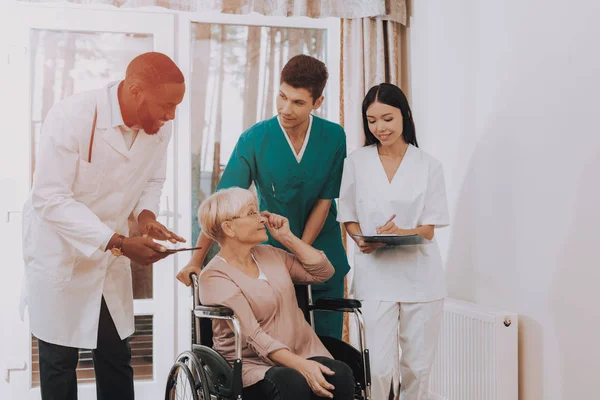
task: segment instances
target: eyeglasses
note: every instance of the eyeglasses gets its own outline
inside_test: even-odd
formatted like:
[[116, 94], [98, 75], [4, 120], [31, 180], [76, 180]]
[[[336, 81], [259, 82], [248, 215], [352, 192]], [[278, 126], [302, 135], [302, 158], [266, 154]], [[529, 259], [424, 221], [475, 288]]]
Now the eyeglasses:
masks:
[[252, 217], [256, 219], [260, 219], [261, 218], [261, 214], [259, 212], [255, 211], [251, 211], [246, 215], [233, 217], [231, 220], [240, 219], [248, 217]]

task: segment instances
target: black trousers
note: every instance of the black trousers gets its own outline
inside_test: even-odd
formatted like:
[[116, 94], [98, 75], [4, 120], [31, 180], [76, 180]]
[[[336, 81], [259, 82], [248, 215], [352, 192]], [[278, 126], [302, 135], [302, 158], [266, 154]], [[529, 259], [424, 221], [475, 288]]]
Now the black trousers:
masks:
[[[251, 386], [244, 388], [243, 393], [243, 398], [253, 400], [310, 400], [323, 398], [313, 393], [305, 379], [300, 373], [293, 369], [286, 367], [277, 366], [269, 369], [266, 373], [264, 379]], [[324, 375], [327, 381], [331, 383], [335, 388], [332, 392], [334, 400], [352, 400], [354, 395], [354, 379], [352, 371], [345, 363], [324, 357], [314, 357], [310, 359], [325, 365], [335, 373], [335, 375]]]
[[[131, 365], [131, 350], [128, 339], [121, 340], [119, 336], [104, 299], [102, 299], [101, 309], [99, 319], [98, 339], [97, 348], [92, 351], [96, 381], [97, 400], [134, 400], [133, 371]], [[79, 349], [57, 345], [38, 340], [41, 388], [42, 400], [77, 400], [77, 382], [76, 371], [79, 355]]]

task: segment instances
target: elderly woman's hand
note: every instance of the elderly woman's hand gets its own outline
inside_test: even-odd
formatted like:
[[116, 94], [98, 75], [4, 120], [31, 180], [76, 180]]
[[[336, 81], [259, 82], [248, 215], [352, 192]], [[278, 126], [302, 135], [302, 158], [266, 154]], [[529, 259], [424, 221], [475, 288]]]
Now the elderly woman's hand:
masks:
[[333, 394], [329, 391], [335, 390], [335, 387], [325, 379], [324, 375], [334, 375], [334, 372], [324, 365], [312, 360], [304, 360], [296, 369], [305, 379], [314, 394], [320, 397], [333, 398]]
[[261, 214], [266, 219], [265, 224], [269, 232], [274, 239], [280, 242], [286, 237], [291, 235], [288, 219], [280, 215], [274, 214], [264, 210]]

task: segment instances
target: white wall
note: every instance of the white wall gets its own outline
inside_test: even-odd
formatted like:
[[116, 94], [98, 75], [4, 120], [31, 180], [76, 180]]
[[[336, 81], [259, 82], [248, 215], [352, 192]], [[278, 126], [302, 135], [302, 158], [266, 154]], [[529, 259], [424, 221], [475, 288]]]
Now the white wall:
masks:
[[600, 22], [600, 2], [596, 0], [559, 1], [555, 0], [414, 0], [411, 35], [412, 98], [418, 137], [422, 147], [440, 159], [445, 169], [453, 226], [439, 235], [445, 256], [450, 296], [520, 313], [520, 400], [600, 399], [597, 375], [600, 370], [600, 233]]

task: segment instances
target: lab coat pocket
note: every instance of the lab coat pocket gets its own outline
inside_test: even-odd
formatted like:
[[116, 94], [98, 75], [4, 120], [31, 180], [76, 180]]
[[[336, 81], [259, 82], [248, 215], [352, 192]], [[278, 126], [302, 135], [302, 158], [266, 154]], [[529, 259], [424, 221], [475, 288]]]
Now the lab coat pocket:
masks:
[[96, 194], [100, 186], [101, 186], [104, 175], [104, 170], [103, 166], [90, 163], [84, 160], [79, 160], [79, 164], [72, 189], [75, 195], [91, 195]]
[[74, 250], [47, 223], [40, 221], [38, 223], [29, 227], [30, 231], [28, 233], [30, 240], [28, 245], [35, 246], [35, 257], [33, 257], [28, 265], [32, 273], [41, 278], [48, 279], [55, 283], [66, 282], [70, 281], [73, 273], [75, 259]]

